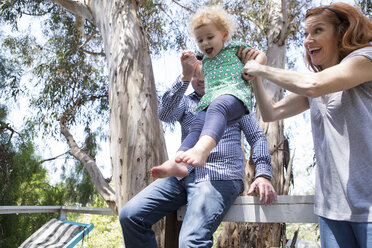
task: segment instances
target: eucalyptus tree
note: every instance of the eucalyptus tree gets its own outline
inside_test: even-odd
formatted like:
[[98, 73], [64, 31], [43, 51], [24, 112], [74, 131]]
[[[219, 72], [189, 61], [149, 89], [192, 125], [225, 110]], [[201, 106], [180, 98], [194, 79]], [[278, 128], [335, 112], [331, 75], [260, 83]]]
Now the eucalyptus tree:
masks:
[[[107, 110], [108, 103], [106, 79], [102, 71], [96, 64], [100, 64], [103, 69], [104, 60], [100, 61], [98, 56], [91, 56], [90, 54], [100, 54], [94, 50], [96, 44], [90, 43], [90, 48], [84, 47], [87, 51], [89, 48], [91, 53], [87, 56], [79, 47], [79, 40], [72, 16], [62, 9], [58, 9], [52, 5], [42, 2], [33, 4], [17, 1], [19, 2], [3, 2], [2, 20], [10, 22], [15, 34], [18, 27], [18, 19], [23, 15], [43, 16], [38, 21], [33, 21], [33, 25], [39, 25], [45, 27], [43, 37], [36, 37], [32, 32], [42, 35], [41, 30], [34, 28], [29, 31], [4, 39], [3, 44], [10, 51], [8, 56], [23, 66], [18, 68], [19, 74], [31, 74], [32, 78], [30, 82], [23, 82], [17, 77], [13, 86], [8, 84], [8, 89], [13, 92], [15, 97], [29, 97], [31, 106], [36, 110], [29, 116], [28, 125], [29, 131], [36, 127], [45, 132], [57, 137], [59, 132], [57, 123], [58, 119], [64, 123], [68, 122], [72, 124], [82, 122], [89, 126], [93, 119], [99, 117], [103, 119], [107, 118], [104, 114]], [[86, 110], [81, 107], [89, 101], [95, 101], [95, 104], [91, 104], [90, 109]], [[44, 16], [49, 15], [50, 19]]]
[[[89, 173], [98, 191], [111, 208], [117, 212], [127, 200], [150, 182], [148, 169], [164, 161], [166, 157], [164, 141], [161, 128], [156, 112], [157, 100], [151, 64], [149, 47], [163, 49], [171, 46], [170, 38], [160, 42], [164, 31], [157, 27], [162, 25], [157, 4], [146, 1], [141, 2], [129, 1], [89, 1], [24, 1], [6, 1], [1, 4], [2, 20], [13, 24], [13, 29], [17, 29], [18, 18], [23, 15], [44, 16], [40, 21], [43, 33], [47, 38], [47, 42], [40, 42], [30, 34], [6, 39], [4, 43], [18, 59], [22, 59], [24, 65], [33, 76], [34, 91], [29, 94], [39, 93], [32, 100], [32, 104], [37, 110], [29, 123], [36, 123], [48, 129], [54, 135], [61, 131], [70, 146], [70, 153], [82, 163]], [[115, 189], [111, 187], [100, 171], [94, 160], [84, 149], [84, 142], [75, 140], [71, 132], [72, 125], [83, 124], [88, 127], [98, 118], [104, 121], [110, 118], [110, 147]], [[59, 129], [56, 123], [57, 119], [60, 124]], [[110, 85], [110, 97], [108, 89]], [[12, 87], [18, 89], [23, 87]]]
[[[8, 82], [6, 89], [14, 95], [27, 94], [31, 99], [31, 104], [36, 110], [32, 115], [28, 123], [40, 127], [43, 132], [47, 131], [55, 136], [62, 133], [70, 148], [69, 153], [82, 163], [90, 176], [97, 190], [113, 211], [117, 213], [126, 201], [144, 187], [151, 181], [148, 172], [151, 167], [161, 163], [166, 159], [165, 145], [161, 127], [157, 115], [157, 100], [150, 57], [150, 48], [165, 49], [182, 43], [182, 36], [167, 32], [161, 28], [165, 21], [159, 17], [161, 11], [165, 11], [167, 7], [150, 1], [76, 1], [64, 0], [52, 1], [10, 0], [0, 3], [1, 21], [10, 23], [14, 31], [18, 29], [19, 17], [24, 16], [39, 16], [39, 21], [44, 39], [40, 41], [33, 33], [26, 33], [4, 39], [3, 44], [10, 51], [9, 56], [14, 55], [13, 60], [22, 64], [18, 69], [19, 75], [31, 75], [31, 82], [23, 83], [17, 76], [12, 84]], [[76, 139], [72, 130], [79, 124], [89, 128], [98, 117], [103, 123], [109, 121], [109, 135], [111, 163], [113, 173], [114, 189], [103, 176], [93, 157], [86, 151], [86, 142]], [[161, 39], [164, 34], [168, 35], [168, 39]]]
[[[0, 205], [5, 206], [21, 204], [24, 205], [60, 205], [64, 198], [59, 186], [54, 187], [49, 184], [46, 170], [40, 165], [40, 159], [35, 151], [35, 146], [25, 130], [17, 130], [9, 119], [8, 111], [10, 107], [9, 98], [15, 96], [21, 89], [16, 89], [18, 73], [17, 64], [13, 61], [1, 50], [0, 55], [0, 94], [8, 98], [2, 96], [0, 106]], [[49, 218], [51, 218], [51, 214], [47, 214], [43, 216], [37, 215], [0, 215], [0, 247], [18, 247], [22, 241], [30, 235]], [[8, 86], [15, 87], [14, 90], [9, 90]]]

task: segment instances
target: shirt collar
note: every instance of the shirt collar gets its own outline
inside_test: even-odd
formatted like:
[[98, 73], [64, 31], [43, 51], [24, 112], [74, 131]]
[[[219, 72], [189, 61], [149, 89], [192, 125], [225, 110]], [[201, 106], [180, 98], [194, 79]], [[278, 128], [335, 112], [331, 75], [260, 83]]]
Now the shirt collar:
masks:
[[191, 93], [190, 96], [190, 97], [195, 98], [198, 100], [202, 99], [201, 98], [195, 91]]

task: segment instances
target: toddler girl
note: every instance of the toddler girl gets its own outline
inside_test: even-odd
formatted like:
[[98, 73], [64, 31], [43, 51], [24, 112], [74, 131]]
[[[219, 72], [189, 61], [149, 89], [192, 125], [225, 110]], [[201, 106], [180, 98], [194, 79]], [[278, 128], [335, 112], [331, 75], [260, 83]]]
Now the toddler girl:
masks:
[[[234, 123], [251, 110], [251, 91], [250, 87], [241, 77], [243, 66], [244, 66], [236, 55], [239, 47], [247, 47], [247, 44], [240, 42], [233, 42], [226, 44], [235, 29], [235, 23], [225, 10], [219, 6], [213, 6], [200, 9], [192, 16], [189, 26], [201, 52], [205, 55], [202, 61], [202, 68], [197, 63], [195, 73], [204, 75], [205, 83], [205, 94], [201, 99], [197, 110], [198, 114], [188, 135], [182, 143], [176, 155], [173, 160], [169, 160], [159, 166], [153, 168], [151, 171], [153, 177], [159, 177], [176, 176], [181, 177], [186, 176], [188, 172], [186, 164], [198, 167], [203, 167], [211, 151], [217, 144], [224, 133], [226, 126]], [[266, 55], [252, 49], [252, 56], [258, 62], [263, 64], [266, 63]]]

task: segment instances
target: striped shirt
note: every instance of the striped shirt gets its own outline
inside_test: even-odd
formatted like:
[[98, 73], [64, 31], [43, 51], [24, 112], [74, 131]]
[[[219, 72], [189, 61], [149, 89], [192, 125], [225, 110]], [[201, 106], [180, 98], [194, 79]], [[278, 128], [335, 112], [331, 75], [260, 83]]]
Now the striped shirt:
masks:
[[[246, 139], [252, 150], [252, 158], [255, 165], [255, 177], [259, 176], [263, 176], [267, 178], [272, 178], [272, 173], [271, 158], [269, 151], [268, 144], [264, 133], [258, 123], [254, 113], [242, 117], [240, 121], [227, 127], [224, 134], [216, 147], [212, 150], [205, 166], [201, 168], [189, 166], [189, 171], [195, 170], [196, 182], [214, 180], [240, 180], [244, 181], [244, 159], [241, 147], [241, 134], [244, 133]], [[188, 95], [184, 95], [190, 83], [189, 81], [182, 81], [179, 76], [172, 87], [165, 92], [160, 101], [158, 113], [160, 120], [165, 122], [172, 123], [177, 121], [181, 124], [182, 142], [187, 135], [196, 114], [196, 108], [201, 98], [194, 92]]]

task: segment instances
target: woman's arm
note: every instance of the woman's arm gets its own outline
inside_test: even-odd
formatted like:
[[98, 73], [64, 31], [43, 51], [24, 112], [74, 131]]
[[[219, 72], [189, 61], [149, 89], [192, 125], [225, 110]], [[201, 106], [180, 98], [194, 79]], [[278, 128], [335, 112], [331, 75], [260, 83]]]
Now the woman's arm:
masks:
[[254, 92], [263, 121], [267, 122], [279, 120], [287, 118], [298, 114], [308, 109], [309, 109], [309, 104], [307, 98], [303, 96], [296, 94], [292, 94], [275, 103], [271, 101], [270, 97], [268, 96], [264, 87], [262, 81], [261, 77], [257, 77], [253, 82], [253, 86]]
[[[256, 98], [263, 120], [267, 122], [279, 120], [296, 115], [310, 108], [307, 98], [303, 96], [297, 94], [293, 94], [286, 97], [280, 101], [276, 103], [272, 102], [270, 97], [268, 96], [264, 87], [262, 83], [262, 79], [258, 76], [253, 82], [253, 86], [254, 94]], [[255, 61], [253, 65], [257, 65], [262, 66], [257, 62], [257, 55], [261, 55], [265, 59], [261, 61], [264, 63], [266, 62], [266, 55], [260, 51], [255, 49], [247, 48], [243, 49], [241, 46], [237, 52], [237, 56], [244, 62]], [[247, 74], [243, 73], [243, 77], [247, 80], [254, 78], [254, 76]]]
[[341, 63], [317, 73], [306, 73], [291, 71], [262, 65], [250, 59], [245, 65], [244, 69], [244, 73], [251, 75], [264, 77], [283, 88], [303, 96], [316, 97], [326, 94], [349, 89], [368, 81], [372, 81], [372, 61], [364, 56], [354, 56]]

